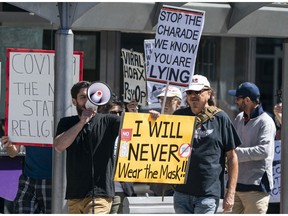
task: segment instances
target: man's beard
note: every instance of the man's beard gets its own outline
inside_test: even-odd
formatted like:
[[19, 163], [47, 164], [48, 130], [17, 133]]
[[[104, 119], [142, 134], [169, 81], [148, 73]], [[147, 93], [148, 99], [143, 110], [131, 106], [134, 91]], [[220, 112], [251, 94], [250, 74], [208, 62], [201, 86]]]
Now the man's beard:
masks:
[[243, 102], [239, 107], [238, 107], [240, 112], [244, 111], [246, 106]]
[[79, 116], [81, 116], [83, 111], [83, 108], [77, 104], [76, 107], [77, 112]]

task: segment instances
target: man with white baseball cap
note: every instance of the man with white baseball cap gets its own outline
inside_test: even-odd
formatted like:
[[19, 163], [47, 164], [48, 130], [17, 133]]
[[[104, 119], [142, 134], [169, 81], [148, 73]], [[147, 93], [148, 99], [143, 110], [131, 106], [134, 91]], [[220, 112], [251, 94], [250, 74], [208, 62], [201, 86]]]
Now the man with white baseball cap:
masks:
[[[189, 168], [187, 172], [187, 180], [185, 184], [177, 184], [173, 193], [174, 209], [176, 214], [212, 214], [217, 212], [220, 198], [224, 200], [222, 206], [223, 212], [230, 212], [234, 204], [234, 197], [238, 174], [238, 161], [235, 149], [237, 146], [241, 145], [241, 141], [228, 115], [222, 110], [214, 106], [213, 91], [207, 78], [197, 74], [192, 77], [191, 85], [185, 90], [188, 107], [177, 109], [172, 115], [195, 116], [196, 122], [196, 127], [194, 133], [192, 147], [192, 152], [190, 157]], [[227, 164], [228, 176], [227, 190], [224, 191], [225, 186], [224, 177], [225, 164]], [[159, 113], [150, 111], [154, 119], [159, 117]]]
[[[241, 142], [227, 114], [222, 110], [214, 106], [215, 104], [213, 97], [214, 93], [207, 78], [197, 74], [193, 76], [189, 87], [185, 90], [188, 107], [176, 110], [172, 115], [179, 115], [196, 116], [196, 126], [193, 139], [192, 151], [186, 184], [180, 184], [176, 186], [174, 193], [174, 209], [177, 214], [191, 213], [196, 214], [211, 214], [216, 213], [219, 203], [219, 199], [223, 198], [223, 212], [229, 212], [233, 206], [234, 202], [234, 196], [238, 173], [238, 163], [237, 156], [234, 149], [241, 144]], [[229, 183], [225, 194], [224, 190], [224, 179], [225, 161], [227, 161]], [[212, 117], [206, 118], [206, 117], [213, 113]], [[215, 110], [217, 110], [215, 115]]]
[[[164, 114], [173, 114], [176, 109], [180, 108], [180, 107], [182, 99], [182, 94], [179, 88], [169, 85], [167, 90], [165, 107], [164, 108]], [[161, 104], [162, 107], [163, 105], [166, 89], [166, 87], [164, 87], [161, 91], [161, 92], [157, 97], [159, 100]]]
[[199, 75], [197, 74], [192, 77], [191, 85], [190, 83], [189, 87], [184, 91], [186, 92], [190, 90], [197, 91], [201, 91], [203, 89], [207, 89], [211, 88], [210, 85], [210, 83], [206, 77], [201, 75]]

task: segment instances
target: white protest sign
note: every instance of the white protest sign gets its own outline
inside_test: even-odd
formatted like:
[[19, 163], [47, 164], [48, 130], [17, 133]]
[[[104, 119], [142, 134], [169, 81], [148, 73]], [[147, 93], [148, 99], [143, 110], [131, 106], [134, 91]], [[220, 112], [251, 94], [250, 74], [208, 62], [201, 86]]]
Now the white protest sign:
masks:
[[281, 180], [280, 182], [281, 176], [281, 140], [276, 140], [275, 143], [274, 159], [273, 164], [273, 174], [274, 186], [271, 192], [270, 193], [270, 198], [269, 202], [272, 203], [276, 203], [280, 202]]
[[[157, 96], [157, 95], [161, 93], [162, 88], [166, 86], [164, 85], [166, 84], [149, 81], [147, 81], [147, 100], [148, 104], [155, 103], [159, 103]], [[150, 64], [151, 64], [152, 52], [154, 48], [155, 43], [155, 39], [147, 39], [149, 40], [144, 40], [144, 48], [146, 72], [147, 77], [148, 77], [148, 73]]]
[[124, 88], [123, 101], [125, 102], [129, 102], [133, 99], [137, 101], [139, 105], [146, 105], [146, 76], [144, 66], [144, 60], [143, 53], [139, 53], [134, 51], [132, 51], [125, 49], [121, 49], [123, 64], [123, 70], [124, 84]]
[[146, 73], [148, 77], [148, 75], [149, 67], [151, 63], [152, 53], [153, 50], [155, 45], [155, 39], [146, 39], [148, 40], [144, 40], [144, 49], [145, 59]]
[[[162, 91], [162, 90], [166, 85], [166, 83], [162, 83], [150, 81], [147, 81], [147, 100], [148, 104], [152, 104], [159, 103], [159, 99], [157, 97]], [[154, 39], [150, 39], [148, 40], [144, 40], [144, 48], [145, 58], [146, 68], [146, 72], [149, 71], [149, 67], [151, 63], [151, 59], [153, 50], [154, 49], [155, 41]], [[182, 93], [182, 98], [185, 98], [186, 93], [185, 95], [184, 93], [185, 87], [181, 86], [174, 86], [178, 88], [179, 88]], [[182, 105], [185, 106], [185, 100], [182, 100]], [[169, 85], [172, 86], [174, 85]]]
[[147, 72], [147, 80], [157, 82], [164, 83], [168, 82], [173, 85], [186, 86], [189, 84], [194, 72], [195, 63], [199, 44], [204, 24], [205, 16], [205, 12], [201, 11], [169, 6], [164, 5], [160, 12], [156, 31], [155, 44], [152, 54], [151, 63]]
[[[55, 52], [51, 50], [10, 49], [7, 49], [7, 77], [6, 86], [8, 90], [6, 97], [6, 120], [8, 120], [7, 132], [10, 140], [16, 143], [26, 145], [53, 145], [53, 132], [54, 125], [53, 121], [54, 117], [54, 60]], [[75, 83], [82, 79], [82, 66], [83, 52], [75, 52], [73, 56], [73, 79], [73, 83]]]

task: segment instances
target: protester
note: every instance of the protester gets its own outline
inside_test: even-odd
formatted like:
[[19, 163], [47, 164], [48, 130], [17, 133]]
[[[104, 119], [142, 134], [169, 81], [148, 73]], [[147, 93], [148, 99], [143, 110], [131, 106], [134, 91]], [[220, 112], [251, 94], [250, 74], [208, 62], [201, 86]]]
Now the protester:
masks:
[[[278, 89], [277, 92], [278, 93], [274, 96], [277, 96], [277, 102], [274, 107], [273, 111], [275, 116], [276, 128], [276, 133], [275, 140], [281, 140], [281, 135], [282, 117], [282, 89]], [[267, 211], [266, 213], [269, 214], [280, 214], [280, 202], [271, 202], [271, 196]], [[273, 168], [275, 165], [275, 167], [280, 164], [281, 166], [281, 160], [278, 159], [273, 161]], [[274, 187], [275, 188], [277, 187], [277, 183]], [[278, 155], [279, 153], [279, 148], [278, 150]], [[276, 153], [276, 151], [275, 150], [274, 154]], [[275, 171], [275, 168], [272, 170]], [[275, 159], [275, 155], [274, 155], [274, 159]], [[277, 173], [276, 176], [278, 176]], [[281, 155], [281, 150], [280, 153]], [[276, 146], [275, 149], [276, 150]]]
[[260, 102], [260, 92], [258, 87], [253, 83], [249, 82], [241, 83], [236, 90], [228, 90], [229, 94], [236, 97], [235, 102], [241, 112], [236, 117], [233, 123], [234, 123], [235, 128], [243, 142], [241, 146], [236, 149], [239, 163], [239, 172], [235, 197], [235, 202], [232, 213], [257, 214], [265, 214], [267, 210], [270, 197], [269, 193], [273, 188], [273, 172], [272, 167], [274, 155], [274, 140], [276, 132], [275, 124], [272, 118], [264, 111]]
[[[119, 214], [123, 213], [123, 201], [125, 197], [137, 196], [136, 195], [132, 182], [118, 182], [114, 181], [115, 187], [115, 195], [113, 198], [113, 202], [110, 214]], [[114, 114], [120, 116], [121, 116], [125, 109], [124, 103], [123, 103], [116, 98], [118, 97], [116, 97], [101, 109], [103, 113], [107, 113]], [[136, 101], [132, 101], [126, 105], [127, 109], [136, 112], [138, 103]], [[115, 150], [114, 154], [116, 157], [117, 153], [118, 139], [116, 139], [115, 144]]]
[[96, 109], [90, 108], [86, 109], [87, 95], [87, 90], [90, 84], [88, 81], [82, 81], [77, 83], [72, 87], [71, 92], [72, 100], [73, 104], [76, 108], [78, 115], [62, 118], [58, 124], [54, 144], [55, 149], [60, 152], [65, 151], [67, 152], [66, 166], [67, 184], [65, 197], [68, 201], [68, 213], [110, 213], [111, 208], [115, 191], [113, 179], [113, 173], [115, 164], [114, 149], [115, 141], [119, 133], [120, 121], [120, 116], [113, 114], [96, 113]]
[[112, 198], [115, 196], [113, 178], [113, 169], [115, 164], [114, 155], [114, 146], [115, 140], [118, 134], [120, 123], [120, 118], [116, 115], [96, 113], [96, 110], [91, 108], [86, 109], [85, 105], [87, 101], [87, 89], [91, 82], [85, 81], [81, 81], [73, 85], [71, 90], [72, 102], [76, 108], [78, 115], [61, 118], [57, 127], [56, 136], [54, 140], [54, 146], [57, 151], [61, 152], [66, 150], [67, 155], [66, 164], [67, 185], [66, 190], [66, 198], [68, 201], [68, 213], [93, 213], [98, 214], [109, 213], [112, 205]]
[[[182, 99], [182, 94], [179, 88], [172, 86], [168, 86], [166, 97], [166, 102], [164, 106], [164, 114], [169, 114], [169, 115], [173, 114], [176, 110], [180, 108], [181, 103]], [[154, 183], [150, 183], [150, 190], [154, 192], [154, 195], [159, 196], [172, 196], [174, 192], [174, 186], [169, 184]], [[159, 100], [162, 108], [164, 102], [164, 98], [166, 90], [166, 87], [164, 87], [161, 92], [157, 97]]]
[[[25, 160], [23, 171], [19, 178], [19, 184], [17, 193], [16, 197], [14, 201], [14, 209], [13, 213], [20, 214], [40, 214], [38, 213], [51, 214], [51, 205], [52, 163], [52, 147], [25, 146]], [[13, 157], [17, 156], [21, 146], [13, 144], [10, 140], [8, 136], [2, 136], [2, 143], [6, 149], [8, 155], [13, 158]]]
[[[196, 127], [192, 147], [192, 152], [190, 159], [189, 169], [186, 184], [176, 185], [174, 193], [174, 209], [177, 214], [187, 213], [202, 214], [211, 214], [216, 213], [219, 203], [219, 198], [224, 198], [223, 203], [223, 212], [229, 212], [233, 206], [235, 190], [238, 173], [238, 163], [237, 156], [234, 149], [241, 144], [240, 140], [227, 114], [223, 111], [214, 106], [214, 93], [206, 77], [199, 75], [193, 75], [191, 85], [185, 90], [189, 107], [176, 110], [173, 115], [184, 115], [196, 117]], [[224, 195], [224, 181], [225, 161], [226, 161], [228, 172], [228, 184], [225, 196]], [[150, 111], [154, 118], [157, 117], [157, 113]]]
[[[166, 96], [166, 102], [164, 106], [164, 114], [173, 114], [179, 107], [180, 109], [182, 98], [182, 94], [179, 88], [172, 86], [168, 86], [168, 88]], [[166, 90], [166, 87], [164, 87], [159, 95], [156, 96], [159, 100], [162, 108], [164, 102], [164, 98]]]

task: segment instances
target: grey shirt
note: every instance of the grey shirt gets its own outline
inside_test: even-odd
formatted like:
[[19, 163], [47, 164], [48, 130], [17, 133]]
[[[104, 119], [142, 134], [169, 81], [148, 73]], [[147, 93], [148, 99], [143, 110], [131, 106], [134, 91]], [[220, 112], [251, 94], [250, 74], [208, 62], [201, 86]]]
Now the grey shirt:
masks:
[[239, 167], [238, 179], [238, 183], [246, 185], [260, 185], [261, 179], [266, 171], [269, 183], [270, 191], [273, 187], [273, 176], [272, 169], [274, 154], [274, 142], [276, 131], [275, 124], [273, 120], [268, 114], [264, 112], [256, 117], [249, 120], [245, 126], [244, 122], [245, 120], [243, 116], [244, 112], [238, 114], [233, 123], [238, 134], [242, 141], [242, 145], [236, 148], [236, 152], [238, 157]]

